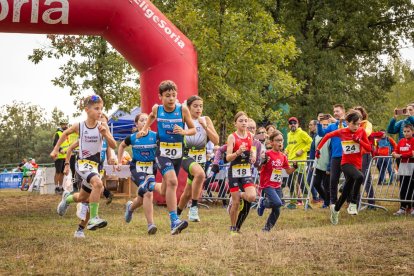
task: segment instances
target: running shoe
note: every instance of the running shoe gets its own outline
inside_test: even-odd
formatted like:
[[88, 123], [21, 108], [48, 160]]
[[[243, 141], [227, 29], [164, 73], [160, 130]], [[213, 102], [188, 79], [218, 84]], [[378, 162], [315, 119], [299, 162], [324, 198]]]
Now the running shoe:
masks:
[[76, 232], [75, 230], [74, 237], [77, 238], [85, 238], [85, 235], [83, 230], [77, 230]]
[[189, 221], [194, 222], [200, 222], [200, 220], [198, 212], [198, 207], [196, 206], [192, 206], [194, 207], [190, 207], [189, 212]]
[[76, 213], [77, 217], [81, 220], [85, 220], [88, 212], [89, 211], [89, 207], [88, 203], [77, 203], [76, 208]]
[[93, 217], [95, 218], [90, 219], [87, 226], [87, 229], [93, 231], [97, 229], [106, 227], [107, 225], [107, 221], [98, 217]]
[[71, 194], [69, 192], [65, 191], [62, 196], [61, 202], [59, 204], [57, 208], [57, 213], [61, 216], [63, 216], [66, 212], [70, 204], [66, 203], [66, 201], [67, 197]]
[[147, 231], [149, 235], [153, 235], [156, 234], [157, 230], [157, 228], [155, 224], [151, 224], [150, 226], [149, 224]]
[[289, 209], [296, 209], [297, 207], [296, 208], [296, 204], [292, 203], [289, 203], [286, 207]]
[[357, 205], [353, 203], [350, 203], [347, 209], [348, 214], [352, 215], [356, 215], [358, 214]]
[[330, 220], [333, 225], [337, 225], [339, 220], [339, 211], [335, 211], [335, 205], [333, 204], [331, 205], [330, 206], [330, 212], [331, 210]]
[[257, 209], [258, 216], [263, 216], [265, 209], [265, 199], [264, 197], [260, 197], [258, 202]]
[[130, 211], [130, 206], [131, 206], [133, 202], [132, 201], [128, 201], [126, 204], [125, 216], [125, 220], [128, 224], [132, 219], [132, 215], [133, 213], [134, 212]]
[[178, 219], [171, 223], [171, 234], [174, 235], [178, 234], [183, 230], [188, 227], [188, 222], [184, 220], [185, 221], [181, 221], [180, 219]]
[[404, 208], [400, 208], [400, 209], [392, 215], [397, 216], [401, 216], [406, 214], [406, 210]]

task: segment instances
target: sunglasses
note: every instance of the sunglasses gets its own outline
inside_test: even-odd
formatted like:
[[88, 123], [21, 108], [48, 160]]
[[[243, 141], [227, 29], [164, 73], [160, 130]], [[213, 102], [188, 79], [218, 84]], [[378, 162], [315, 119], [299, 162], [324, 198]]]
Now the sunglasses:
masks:
[[289, 121], [289, 123], [288, 121], [289, 125], [294, 125], [299, 124], [295, 121]]

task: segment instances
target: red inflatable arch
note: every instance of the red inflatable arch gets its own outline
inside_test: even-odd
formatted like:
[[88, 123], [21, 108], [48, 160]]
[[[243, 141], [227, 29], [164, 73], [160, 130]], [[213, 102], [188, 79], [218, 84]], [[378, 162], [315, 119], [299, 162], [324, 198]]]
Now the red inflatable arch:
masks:
[[191, 95], [197, 94], [197, 59], [196, 52], [190, 40], [184, 35], [148, 0], [0, 0], [0, 32], [23, 33], [98, 35], [103, 37], [126, 58], [140, 74], [141, 88], [141, 104], [143, 112], [149, 112], [153, 104], [158, 103], [158, 86], [161, 81], [167, 79], [173, 80], [178, 86], [179, 90], [178, 96], [181, 103]]

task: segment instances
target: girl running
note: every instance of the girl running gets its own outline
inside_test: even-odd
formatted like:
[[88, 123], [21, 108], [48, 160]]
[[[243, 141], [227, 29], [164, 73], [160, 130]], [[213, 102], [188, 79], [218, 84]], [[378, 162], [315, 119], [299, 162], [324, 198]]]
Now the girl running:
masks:
[[282, 152], [283, 148], [283, 134], [277, 130], [270, 135], [269, 139], [272, 149], [266, 152], [262, 165], [260, 177], [260, 189], [264, 191], [265, 197], [260, 197], [257, 210], [259, 216], [262, 216], [266, 208], [271, 208], [272, 210], [262, 231], [264, 232], [268, 232], [275, 226], [280, 214], [280, 207], [283, 205], [282, 200], [283, 195], [281, 187], [282, 181], [282, 169], [284, 169], [288, 175], [292, 173], [298, 168], [296, 163], [293, 164], [293, 168], [289, 167], [287, 156]]
[[[247, 216], [250, 210], [251, 204], [256, 198], [256, 191], [253, 183], [251, 166], [256, 162], [256, 152], [252, 146], [253, 142], [253, 138], [250, 132], [247, 131], [248, 117], [244, 112], [240, 111], [235, 116], [234, 122], [235, 120], [236, 131], [228, 136], [227, 143], [227, 154], [226, 159], [230, 164], [228, 175], [228, 179], [231, 196], [231, 199], [228, 208], [231, 222], [230, 231], [231, 234], [238, 233], [244, 220]], [[241, 210], [239, 213], [239, 206]]]
[[330, 205], [331, 214], [330, 219], [332, 224], [336, 225], [338, 222], [340, 209], [350, 193], [352, 193], [351, 200], [348, 209], [348, 214], [357, 215], [357, 198], [360, 191], [360, 187], [364, 178], [361, 171], [362, 165], [362, 151], [361, 147], [367, 151], [371, 150], [371, 147], [364, 129], [360, 127], [361, 121], [361, 115], [358, 111], [352, 110], [345, 117], [348, 126], [326, 134], [317, 147], [316, 153], [316, 157], [319, 158], [321, 149], [328, 140], [333, 137], [338, 137], [341, 139], [342, 151], [343, 154], [341, 162], [341, 168], [345, 176], [345, 185], [342, 193], [336, 204]]
[[[214, 144], [219, 144], [219, 137], [210, 118], [207, 116], [202, 116], [203, 108], [203, 101], [201, 97], [197, 96], [192, 96], [187, 99], [187, 106], [190, 112], [192, 120], [197, 132], [194, 136], [185, 136], [184, 141], [184, 149], [182, 167], [188, 174], [187, 184], [178, 204], [177, 212], [179, 216], [186, 206], [191, 197], [191, 206], [189, 212], [189, 220], [193, 222], [199, 222], [200, 220], [198, 212], [198, 202], [205, 179], [205, 165], [207, 161], [207, 156], [206, 145], [209, 140]], [[187, 123], [184, 129], [188, 129]]]

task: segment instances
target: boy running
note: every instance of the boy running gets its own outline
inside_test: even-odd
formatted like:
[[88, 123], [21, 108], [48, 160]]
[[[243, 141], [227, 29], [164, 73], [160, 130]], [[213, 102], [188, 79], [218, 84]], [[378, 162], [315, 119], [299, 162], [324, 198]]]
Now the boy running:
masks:
[[[149, 128], [154, 121], [157, 120], [157, 130], [158, 146], [155, 159], [159, 170], [163, 178], [162, 184], [160, 188], [161, 195], [165, 195], [171, 223], [171, 235], [178, 234], [188, 226], [188, 222], [180, 220], [177, 214], [177, 203], [176, 192], [178, 184], [178, 176], [181, 165], [183, 154], [183, 148], [184, 136], [196, 135], [196, 130], [188, 108], [177, 103], [177, 86], [173, 81], [165, 80], [159, 86], [159, 95], [162, 105], [155, 104], [142, 130], [137, 133], [137, 138], [147, 135]], [[184, 124], [189, 128], [184, 130]]]
[[259, 216], [262, 216], [266, 208], [271, 208], [272, 210], [264, 227], [261, 231], [265, 232], [269, 232], [275, 225], [280, 214], [280, 208], [283, 204], [282, 199], [283, 196], [281, 187], [282, 183], [282, 169], [284, 169], [287, 174], [291, 174], [297, 169], [297, 163], [293, 162], [293, 168], [289, 167], [287, 156], [282, 152], [283, 148], [283, 134], [277, 130], [270, 135], [269, 140], [273, 149], [266, 151], [260, 175], [260, 189], [264, 190], [265, 197], [260, 197], [257, 210]]
[[[87, 96], [84, 102], [84, 107], [87, 114], [87, 120], [83, 122], [75, 124], [63, 132], [50, 155], [54, 159], [58, 156], [60, 144], [64, 142], [67, 136], [75, 132], [79, 134], [79, 145], [80, 149], [78, 159], [76, 165], [76, 172], [80, 175], [83, 180], [81, 191], [72, 195], [66, 191], [62, 196], [62, 199], [58, 206], [57, 211], [60, 216], [63, 216], [71, 203], [78, 202], [84, 202], [89, 201], [90, 219], [87, 226], [87, 230], [95, 230], [106, 226], [108, 222], [98, 217], [99, 202], [100, 196], [102, 192], [103, 186], [98, 169], [103, 139], [106, 139], [109, 147], [116, 148], [116, 143], [109, 130], [108, 125], [99, 121], [102, 115], [103, 103], [102, 99], [97, 95]], [[69, 163], [65, 163], [65, 166], [69, 166]]]

